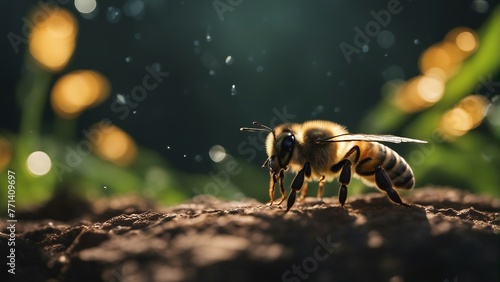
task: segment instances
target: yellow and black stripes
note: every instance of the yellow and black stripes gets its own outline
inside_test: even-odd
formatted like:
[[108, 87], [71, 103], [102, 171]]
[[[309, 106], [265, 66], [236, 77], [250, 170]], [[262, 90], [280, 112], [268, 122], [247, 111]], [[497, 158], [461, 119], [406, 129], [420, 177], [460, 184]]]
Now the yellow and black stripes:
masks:
[[356, 165], [355, 171], [359, 176], [364, 177], [369, 181], [373, 181], [373, 177], [378, 167], [383, 168], [390, 180], [393, 186], [397, 188], [411, 189], [414, 184], [414, 179], [413, 172], [410, 167], [403, 158], [394, 151], [386, 146], [382, 144], [374, 142], [361, 142], [357, 145], [363, 148], [361, 149], [362, 155], [359, 161]]

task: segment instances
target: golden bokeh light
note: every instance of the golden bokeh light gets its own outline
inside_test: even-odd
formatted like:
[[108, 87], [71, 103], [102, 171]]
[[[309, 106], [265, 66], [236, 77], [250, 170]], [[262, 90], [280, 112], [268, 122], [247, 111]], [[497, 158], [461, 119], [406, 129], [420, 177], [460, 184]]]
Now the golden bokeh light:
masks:
[[443, 96], [445, 88], [445, 83], [443, 79], [435, 75], [430, 74], [426, 75], [420, 75], [410, 80], [401, 86], [396, 93], [395, 100], [394, 100], [397, 107], [408, 113], [412, 113], [420, 111], [433, 105], [440, 100]]
[[75, 48], [77, 32], [78, 28], [76, 20], [70, 12], [62, 8], [58, 8], [48, 12], [40, 8], [39, 13], [45, 13], [46, 17], [40, 22], [33, 27], [29, 40], [29, 50], [33, 57], [44, 67], [52, 71], [57, 71], [63, 68], [69, 60]]
[[490, 102], [484, 96], [478, 95], [471, 95], [464, 98], [453, 108], [445, 113], [441, 119], [439, 126], [439, 129], [448, 137], [457, 137], [465, 134], [472, 129], [480, 125], [486, 115], [487, 107]]
[[137, 148], [135, 143], [129, 135], [121, 129], [113, 125], [97, 128], [97, 124], [91, 131], [97, 132], [103, 137], [96, 140], [89, 140], [91, 141], [97, 155], [102, 158], [118, 165], [126, 166], [131, 164], [135, 160], [137, 153]]
[[476, 32], [468, 28], [463, 27], [459, 27], [452, 30], [448, 33], [443, 41], [435, 44], [426, 49], [420, 58], [419, 65], [422, 73], [426, 74], [430, 71], [434, 72], [438, 69], [445, 75], [447, 79], [455, 74], [458, 69], [460, 68], [463, 61], [465, 59], [477, 49], [478, 45], [478, 38]]
[[58, 79], [53, 88], [51, 94], [51, 103], [54, 110], [58, 115], [64, 118], [73, 118], [77, 116], [85, 109], [99, 104], [107, 98], [109, 94], [110, 88], [108, 80], [101, 74], [95, 71], [87, 70], [81, 70], [79, 71], [75, 71], [65, 75]]
[[471, 29], [463, 27], [457, 27], [449, 32], [446, 37], [445, 40], [457, 46], [457, 47], [461, 52], [464, 58], [477, 49], [478, 45], [478, 39], [477, 35], [475, 31]]
[[0, 137], [0, 171], [3, 171], [9, 164], [12, 158], [12, 147], [10, 143], [6, 138]]
[[417, 89], [417, 93], [420, 98], [426, 103], [433, 104], [440, 100], [444, 93], [445, 85], [443, 81], [437, 77], [432, 76], [428, 75], [424, 75], [418, 82]]
[[440, 69], [448, 78], [455, 73], [461, 65], [461, 61], [463, 57], [462, 54], [456, 45], [449, 42], [443, 42], [434, 45], [425, 50], [420, 59], [419, 63], [421, 72], [425, 74], [426, 73], [431, 70], [436, 71], [436, 69]]

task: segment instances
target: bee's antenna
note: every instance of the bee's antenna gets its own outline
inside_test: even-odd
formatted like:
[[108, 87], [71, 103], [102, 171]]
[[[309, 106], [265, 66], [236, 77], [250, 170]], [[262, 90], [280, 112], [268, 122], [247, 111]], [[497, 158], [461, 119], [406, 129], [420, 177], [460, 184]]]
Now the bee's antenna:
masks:
[[244, 127], [240, 128], [240, 131], [258, 132], [263, 132], [261, 131], [269, 132], [273, 134], [273, 138], [276, 139], [276, 137], [274, 131], [274, 130], [267, 126], [259, 123], [255, 121], [251, 123], [262, 128], [254, 128]]

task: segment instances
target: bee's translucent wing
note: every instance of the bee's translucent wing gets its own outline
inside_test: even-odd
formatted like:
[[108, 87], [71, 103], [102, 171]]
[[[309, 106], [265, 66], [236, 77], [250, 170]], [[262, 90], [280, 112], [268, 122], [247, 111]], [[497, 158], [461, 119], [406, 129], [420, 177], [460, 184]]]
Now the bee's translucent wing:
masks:
[[382, 142], [401, 143], [405, 142], [422, 143], [427, 143], [427, 141], [397, 136], [391, 135], [383, 135], [363, 134], [359, 134], [347, 133], [319, 140], [319, 142], [342, 142], [357, 141], [378, 142]]

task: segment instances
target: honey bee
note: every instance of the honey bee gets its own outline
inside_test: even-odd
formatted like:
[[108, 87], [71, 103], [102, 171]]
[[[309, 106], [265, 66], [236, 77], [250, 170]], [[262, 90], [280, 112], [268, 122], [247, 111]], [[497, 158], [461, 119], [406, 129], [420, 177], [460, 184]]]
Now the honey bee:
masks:
[[240, 131], [259, 132], [269, 132], [266, 141], [266, 149], [268, 157], [262, 167], [268, 166], [270, 174], [269, 196], [271, 205], [273, 204], [275, 187], [278, 182], [281, 194], [280, 205], [287, 197], [283, 186], [284, 172], [289, 169], [296, 174], [291, 184], [291, 189], [287, 202], [286, 213], [294, 205], [296, 198], [296, 193], [302, 190], [300, 200], [304, 199], [308, 190], [308, 181], [319, 181], [318, 198], [322, 197], [324, 183], [338, 177], [340, 183], [339, 196], [339, 202], [343, 208], [347, 197], [347, 187], [353, 175], [370, 186], [375, 186], [385, 192], [392, 202], [405, 206], [409, 206], [403, 202], [394, 188], [411, 189], [415, 182], [413, 171], [404, 159], [393, 150], [378, 142], [385, 142], [400, 143], [404, 142], [427, 143], [426, 141], [390, 135], [353, 134], [348, 132], [342, 125], [333, 122], [320, 120], [315, 120], [302, 123], [286, 123], [273, 128], [254, 122], [255, 128], [243, 127]]

